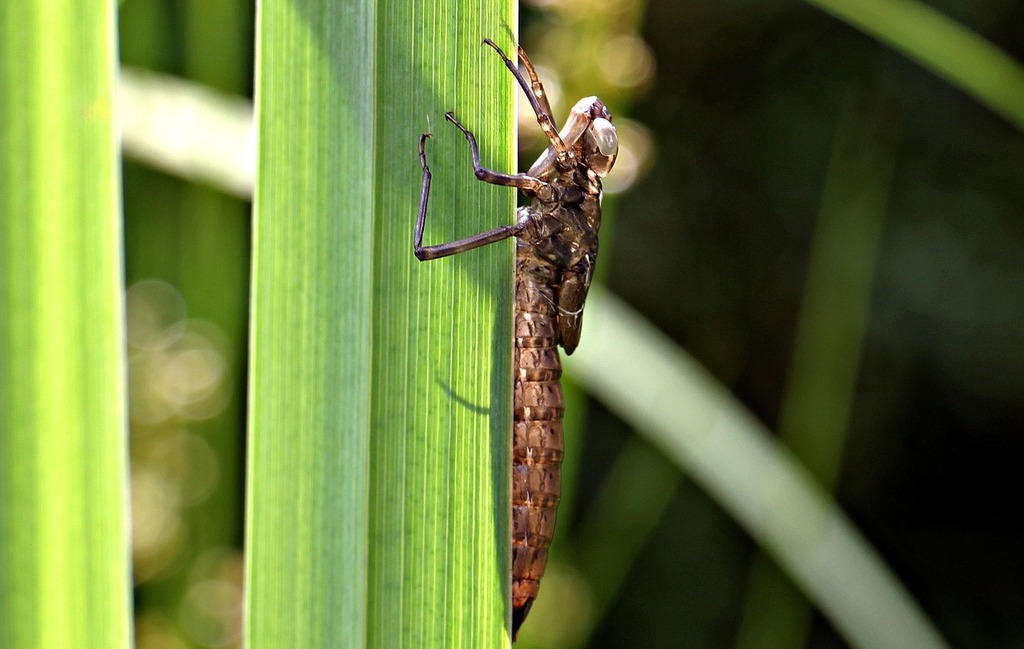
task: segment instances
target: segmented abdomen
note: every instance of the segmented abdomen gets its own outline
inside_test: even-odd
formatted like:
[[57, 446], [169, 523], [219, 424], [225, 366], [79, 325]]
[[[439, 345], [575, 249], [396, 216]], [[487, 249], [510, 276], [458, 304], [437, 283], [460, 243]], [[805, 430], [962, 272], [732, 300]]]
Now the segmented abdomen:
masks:
[[560, 383], [561, 367], [557, 346], [559, 341], [556, 323], [555, 293], [558, 272], [554, 267], [533, 257], [528, 247], [520, 245], [517, 252], [516, 273], [514, 375], [514, 427], [512, 461], [512, 569], [513, 639], [537, 595], [540, 580], [544, 573], [559, 501], [563, 440], [562, 425], [564, 402]]

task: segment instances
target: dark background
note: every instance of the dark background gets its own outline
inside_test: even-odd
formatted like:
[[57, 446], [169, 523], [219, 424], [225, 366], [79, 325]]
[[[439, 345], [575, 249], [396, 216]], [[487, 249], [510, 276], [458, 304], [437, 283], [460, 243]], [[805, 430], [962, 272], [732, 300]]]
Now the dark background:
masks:
[[[618, 118], [634, 119], [649, 143], [635, 179], [623, 193], [609, 194], [600, 268], [604, 283], [673, 338], [734, 392], [769, 428], [777, 429], [785, 398], [809, 260], [830, 171], [843, 142], [874, 138], [892, 169], [878, 169], [886, 187], [874, 258], [861, 259], [871, 269], [870, 296], [840, 457], [825, 482], [835, 481], [834, 494], [953, 647], [1024, 647], [1024, 522], [1020, 465], [1024, 457], [1024, 136], [990, 109], [881, 43], [809, 5], [795, 2], [549, 3], [523, 9], [522, 43], [561, 89], [558, 117], [580, 96], [599, 93]], [[210, 189], [126, 162], [124, 181], [132, 364], [133, 511], [135, 518], [139, 647], [232, 646], [238, 642], [248, 272], [248, 205]], [[558, 538], [568, 548], [594, 544], [578, 536], [618, 455], [639, 447], [654, 471], [667, 472], [670, 493], [602, 614], [554, 647], [846, 647], [821, 615], [808, 611], [804, 627], [798, 605], [774, 616], [772, 596], [792, 601], [786, 581], [768, 577], [768, 599], [752, 599], [751, 574], [765, 574], [755, 544], [721, 509], [598, 403], [589, 403], [577, 476]], [[120, 24], [124, 63], [194, 80], [233, 94], [252, 96], [252, 5], [231, 0], [123, 4]], [[1020, 60], [1024, 58], [1024, 4], [1010, 1], [928, 3]], [[654, 63], [623, 79], [594, 71], [609, 34], [642, 44], [641, 60]], [[168, 363], [186, 367], [192, 381], [172, 397], [154, 385]], [[750, 632], [756, 615], [796, 619], [798, 631]], [[544, 646], [545, 630], [524, 627], [524, 646]], [[558, 557], [571, 569], [571, 550]]]

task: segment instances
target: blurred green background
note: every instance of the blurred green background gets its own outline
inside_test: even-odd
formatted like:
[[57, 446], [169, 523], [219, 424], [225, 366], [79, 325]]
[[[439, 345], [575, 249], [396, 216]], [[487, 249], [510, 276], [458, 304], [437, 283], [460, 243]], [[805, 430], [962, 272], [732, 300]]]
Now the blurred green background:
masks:
[[[810, 4], [796, 2], [539, 0], [522, 8], [521, 40], [548, 83], [558, 120], [579, 97], [596, 93], [610, 105], [623, 139], [623, 154], [609, 183], [599, 268], [601, 281], [691, 353], [787, 443], [838, 499], [953, 647], [1024, 647], [1024, 534], [1018, 466], [1024, 456], [1024, 137], [1014, 125], [919, 64]], [[139, 649], [240, 646], [249, 205], [242, 199], [126, 160], [124, 172], [132, 451], [132, 495], [138, 643]], [[576, 420], [553, 564], [522, 636], [522, 647], [845, 647], [835, 630], [801, 599], [720, 507], [602, 405], [579, 392], [570, 397]], [[195, 81], [231, 96], [252, 97], [253, 5], [233, 0], [131, 0], [120, 5], [122, 63]], [[1024, 58], [1024, 3], [994, 0], [928, 3], [1017, 59]], [[537, 152], [536, 128], [527, 115], [521, 122], [524, 166]], [[590, 568], [608, 556], [618, 557], [613, 575]], [[607, 506], [615, 501], [647, 506], [638, 514]]]

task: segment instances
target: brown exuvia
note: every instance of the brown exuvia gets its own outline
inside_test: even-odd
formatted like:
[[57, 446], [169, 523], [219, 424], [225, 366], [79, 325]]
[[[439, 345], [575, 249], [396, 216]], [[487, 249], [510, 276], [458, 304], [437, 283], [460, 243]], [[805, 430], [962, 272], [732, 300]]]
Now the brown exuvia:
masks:
[[602, 192], [601, 179], [610, 171], [618, 151], [617, 137], [608, 109], [596, 96], [577, 101], [560, 133], [556, 127], [545, 91], [523, 49], [517, 50], [529, 80], [494, 42], [487, 38], [483, 41], [497, 52], [522, 87], [550, 144], [525, 174], [504, 174], [481, 167], [476, 137], [449, 112], [445, 118], [461, 130], [469, 142], [476, 177], [484, 182], [517, 188], [532, 201], [517, 210], [517, 222], [466, 238], [433, 246], [421, 245], [431, 180], [425, 152], [426, 133], [420, 136], [419, 151], [423, 179], [413, 252], [422, 261], [459, 253], [511, 237], [516, 237], [516, 280], [514, 310], [514, 397], [512, 471], [512, 632], [514, 640], [536, 597], [545, 568], [559, 500], [563, 445], [562, 422], [564, 409], [558, 344], [570, 355], [579, 343], [582, 314], [597, 254]]

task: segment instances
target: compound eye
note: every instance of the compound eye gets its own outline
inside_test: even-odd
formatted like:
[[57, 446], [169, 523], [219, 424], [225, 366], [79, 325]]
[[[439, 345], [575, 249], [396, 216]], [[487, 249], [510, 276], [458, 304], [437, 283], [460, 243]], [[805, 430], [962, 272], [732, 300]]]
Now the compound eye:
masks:
[[608, 156], [616, 155], [618, 150], [618, 142], [616, 130], [610, 121], [600, 117], [594, 119], [589, 130], [592, 141], [601, 155]]

